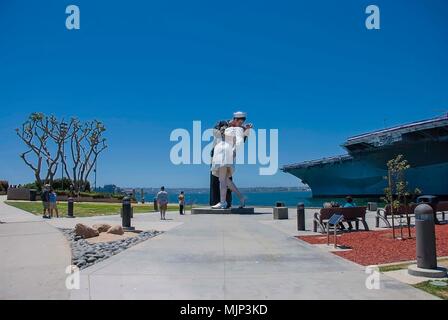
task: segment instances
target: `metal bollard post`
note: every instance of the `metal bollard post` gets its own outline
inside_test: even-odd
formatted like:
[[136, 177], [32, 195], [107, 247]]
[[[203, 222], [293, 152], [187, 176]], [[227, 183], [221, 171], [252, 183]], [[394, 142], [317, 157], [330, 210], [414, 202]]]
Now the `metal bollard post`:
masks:
[[412, 265], [408, 267], [408, 273], [415, 276], [423, 276], [435, 278], [446, 277], [446, 269], [437, 267], [436, 239], [435, 236], [435, 225], [433, 209], [429, 204], [419, 204], [414, 211], [415, 215], [416, 235], [416, 245], [417, 265]]
[[304, 203], [298, 203], [297, 208], [297, 230], [300, 231], [305, 231], [305, 208]]
[[70, 196], [67, 200], [68, 209], [67, 216], [68, 218], [72, 218], [76, 217], [74, 215], [74, 199], [71, 197]]
[[436, 250], [435, 229], [434, 221], [433, 216], [433, 210], [430, 205], [418, 205], [415, 210], [416, 238], [417, 264], [418, 268], [433, 269], [437, 268]]
[[131, 200], [129, 197], [125, 197], [123, 198], [122, 207], [122, 226], [124, 230], [133, 230], [136, 228], [132, 227], [131, 226], [131, 219], [132, 213]]

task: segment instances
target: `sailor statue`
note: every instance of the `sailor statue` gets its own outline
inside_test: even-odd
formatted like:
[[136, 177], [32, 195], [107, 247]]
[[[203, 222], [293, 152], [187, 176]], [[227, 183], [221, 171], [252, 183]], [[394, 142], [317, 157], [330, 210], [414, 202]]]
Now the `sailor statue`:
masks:
[[214, 126], [214, 146], [211, 153], [212, 158], [211, 163], [210, 194], [210, 204], [213, 209], [225, 209], [231, 207], [232, 197], [232, 192], [236, 193], [240, 201], [240, 208], [245, 207], [245, 199], [234, 183], [232, 177], [235, 170], [235, 161], [237, 149], [243, 146], [253, 124], [244, 124], [246, 120], [246, 113], [238, 111], [233, 114], [233, 119], [220, 121]]

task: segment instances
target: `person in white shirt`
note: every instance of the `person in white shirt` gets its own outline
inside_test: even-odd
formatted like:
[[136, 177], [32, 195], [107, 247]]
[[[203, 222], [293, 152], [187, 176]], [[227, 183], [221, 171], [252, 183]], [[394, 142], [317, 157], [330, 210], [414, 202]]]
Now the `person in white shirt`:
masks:
[[226, 196], [227, 194], [227, 188], [236, 193], [240, 201], [240, 208], [245, 207], [245, 198], [238, 189], [230, 178], [232, 177], [235, 169], [236, 150], [244, 143], [244, 138], [248, 136], [252, 125], [250, 124], [243, 125], [246, 119], [246, 113], [242, 112], [236, 112], [234, 115], [233, 120], [229, 122], [229, 126], [220, 130], [214, 130], [215, 144], [213, 151], [213, 155], [211, 169], [213, 175], [219, 178], [220, 190], [220, 202], [212, 206], [213, 209], [223, 209], [227, 208]]
[[168, 194], [165, 190], [165, 188], [166, 187], [162, 186], [160, 191], [157, 193], [156, 197], [159, 209], [161, 216], [161, 220], [166, 220], [165, 215], [167, 210], [168, 200]]

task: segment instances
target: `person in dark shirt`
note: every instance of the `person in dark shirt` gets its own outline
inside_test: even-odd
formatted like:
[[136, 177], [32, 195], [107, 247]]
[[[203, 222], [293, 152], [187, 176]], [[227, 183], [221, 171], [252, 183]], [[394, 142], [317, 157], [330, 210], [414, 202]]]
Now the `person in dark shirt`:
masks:
[[50, 205], [49, 200], [50, 202], [50, 193], [49, 186], [47, 183], [44, 187], [44, 188], [42, 191], [41, 198], [43, 206], [43, 218], [50, 218]]

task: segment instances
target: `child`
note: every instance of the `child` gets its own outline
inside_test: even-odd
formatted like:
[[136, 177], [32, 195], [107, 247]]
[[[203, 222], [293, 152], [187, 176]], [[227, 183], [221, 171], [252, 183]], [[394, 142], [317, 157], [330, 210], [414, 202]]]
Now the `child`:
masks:
[[58, 218], [59, 217], [57, 205], [57, 196], [56, 192], [52, 189], [51, 188], [49, 195], [49, 200], [50, 216], [53, 217], [53, 209], [56, 213], [56, 217]]

